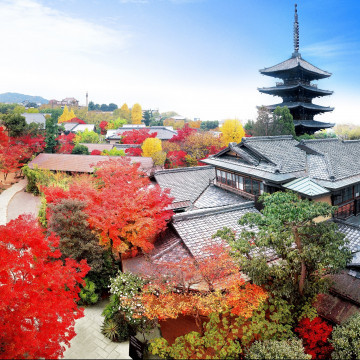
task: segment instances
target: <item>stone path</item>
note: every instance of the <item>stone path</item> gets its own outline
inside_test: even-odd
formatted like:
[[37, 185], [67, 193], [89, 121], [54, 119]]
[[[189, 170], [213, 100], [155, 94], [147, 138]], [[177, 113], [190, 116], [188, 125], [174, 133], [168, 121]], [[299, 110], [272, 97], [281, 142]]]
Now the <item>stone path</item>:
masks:
[[41, 196], [35, 196], [30, 193], [26, 193], [24, 189], [14, 195], [10, 201], [8, 205], [7, 212], [7, 222], [17, 218], [20, 214], [29, 214], [37, 217], [41, 203]]
[[64, 352], [64, 359], [131, 359], [128, 354], [129, 352], [129, 342], [117, 343], [112, 342], [103, 335], [101, 334], [100, 329], [103, 322], [104, 318], [101, 314], [108, 300], [106, 300], [85, 309], [85, 316], [82, 318], [77, 320], [75, 324], [75, 331], [77, 334], [71, 341], [71, 346]]
[[23, 179], [9, 188], [4, 191], [0, 194], [0, 225], [5, 225], [7, 222], [8, 206], [13, 197], [19, 192], [23, 190], [26, 186], [27, 184], [27, 180]]

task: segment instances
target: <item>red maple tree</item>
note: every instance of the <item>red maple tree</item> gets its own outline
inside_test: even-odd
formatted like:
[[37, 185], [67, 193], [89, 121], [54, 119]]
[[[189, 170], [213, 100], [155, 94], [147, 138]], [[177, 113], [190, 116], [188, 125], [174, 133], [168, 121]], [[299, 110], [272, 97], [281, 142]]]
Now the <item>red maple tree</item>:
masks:
[[6, 132], [3, 127], [0, 127], [0, 147], [7, 146], [8, 142], [9, 142], [9, 138]]
[[72, 259], [66, 259], [65, 265], [60, 259], [61, 254], [59, 250], [55, 250], [60, 240], [52, 234], [47, 239], [43, 230], [37, 224], [36, 219], [26, 216], [22, 216], [4, 226], [0, 226], [0, 288], [0, 358], [44, 358], [55, 359], [61, 357], [70, 340], [75, 336], [74, 327], [75, 319], [80, 318], [83, 314], [82, 310], [77, 307], [78, 294], [80, 290], [79, 283], [83, 284], [83, 278], [90, 269], [85, 260], [78, 263]]
[[141, 144], [148, 138], [154, 138], [158, 135], [157, 134], [156, 132], [152, 133], [152, 135], [148, 129], [138, 129], [140, 130], [125, 131], [122, 135], [122, 143], [125, 144]]
[[59, 144], [56, 148], [56, 152], [59, 153], [67, 154], [71, 154], [73, 149], [75, 145], [73, 141], [74, 141], [75, 135], [74, 133], [70, 133], [67, 135], [64, 134], [59, 136], [55, 139], [57, 140]]
[[105, 135], [106, 133], [108, 122], [106, 121], [101, 121], [99, 125], [99, 127], [101, 131], [101, 135]]
[[129, 156], [141, 156], [142, 154], [142, 149], [140, 148], [128, 148], [125, 150], [125, 154]]
[[166, 169], [167, 168], [175, 168], [182, 167], [186, 166], [186, 158], [185, 160], [187, 153], [184, 151], [181, 150], [177, 151], [169, 151], [167, 155]]
[[177, 142], [179, 143], [184, 142], [189, 135], [197, 132], [197, 129], [193, 128], [190, 128], [188, 124], [185, 124], [183, 128], [178, 130], [178, 131], [177, 135], [175, 135], [168, 141], [171, 142]]

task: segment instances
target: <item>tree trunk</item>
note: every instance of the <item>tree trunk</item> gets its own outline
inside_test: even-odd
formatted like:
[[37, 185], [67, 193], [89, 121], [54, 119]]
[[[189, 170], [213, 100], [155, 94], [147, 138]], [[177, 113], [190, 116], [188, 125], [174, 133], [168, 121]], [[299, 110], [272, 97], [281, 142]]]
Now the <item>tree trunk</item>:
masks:
[[[305, 280], [306, 278], [306, 265], [304, 260], [302, 258], [301, 260], [301, 270], [299, 282], [299, 292], [302, 297], [304, 293]], [[295, 243], [298, 249], [300, 256], [302, 253], [302, 245], [299, 233], [298, 234], [298, 229], [297, 227], [293, 227], [293, 231], [295, 240]]]

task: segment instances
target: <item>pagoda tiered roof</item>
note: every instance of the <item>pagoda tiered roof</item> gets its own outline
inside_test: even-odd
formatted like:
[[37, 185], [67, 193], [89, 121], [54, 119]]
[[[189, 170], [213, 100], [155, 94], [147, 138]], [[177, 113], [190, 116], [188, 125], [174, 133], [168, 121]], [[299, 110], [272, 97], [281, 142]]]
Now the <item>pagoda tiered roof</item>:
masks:
[[290, 77], [295, 77], [306, 78], [310, 80], [314, 80], [326, 78], [331, 76], [332, 74], [317, 67], [311, 64], [305, 60], [301, 57], [300, 53], [294, 53], [292, 57], [276, 65], [266, 68], [259, 70], [261, 74], [269, 76], [283, 79], [287, 79]]
[[327, 96], [333, 94], [333, 91], [327, 90], [318, 89], [317, 86], [298, 83], [299, 84], [287, 85], [284, 84], [275, 86], [276, 87], [258, 88], [261, 93], [270, 94], [270, 95], [279, 96], [293, 95], [297, 94], [301, 92], [305, 95], [307, 95], [312, 98], [315, 97]]
[[324, 123], [319, 121], [313, 120], [293, 120], [295, 128], [298, 132], [298, 129], [303, 128], [304, 130], [307, 129], [312, 129], [313, 131], [317, 131], [323, 129], [332, 128], [336, 124], [332, 123]]
[[300, 102], [284, 102], [282, 103], [271, 105], [266, 105], [266, 108], [272, 111], [276, 109], [277, 106], [282, 107], [286, 106], [290, 109], [303, 108], [307, 110], [309, 110], [315, 114], [315, 113], [319, 113], [332, 111], [335, 109], [331, 107], [326, 107], [318, 105], [312, 103]]

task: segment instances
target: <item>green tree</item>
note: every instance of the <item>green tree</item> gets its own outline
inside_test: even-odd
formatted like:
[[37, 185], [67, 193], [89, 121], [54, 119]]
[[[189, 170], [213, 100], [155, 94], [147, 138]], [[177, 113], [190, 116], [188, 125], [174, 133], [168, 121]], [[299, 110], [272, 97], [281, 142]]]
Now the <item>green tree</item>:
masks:
[[49, 108], [41, 109], [39, 113], [50, 114], [52, 118], [55, 122], [58, 122], [58, 118], [60, 117], [63, 112], [63, 109], [59, 107], [55, 108]]
[[13, 137], [17, 137], [22, 135], [25, 133], [27, 126], [26, 122], [24, 117], [19, 114], [5, 114], [7, 115], [3, 115], [1, 121], [8, 131], [10, 136]]
[[59, 142], [55, 139], [58, 137], [58, 128], [57, 117], [50, 116], [46, 116], [46, 124], [45, 129], [46, 133], [45, 140], [46, 145], [44, 151], [47, 153], [54, 153], [56, 148]]
[[[345, 236], [337, 230], [337, 224], [330, 222], [318, 221], [321, 217], [326, 218], [332, 215], [334, 208], [326, 203], [299, 199], [297, 194], [289, 192], [277, 192], [271, 195], [265, 194], [260, 197], [260, 201], [265, 204], [262, 213], [248, 213], [240, 219], [239, 224], [250, 226], [250, 230], [243, 230], [238, 239], [231, 229], [226, 228], [217, 232], [214, 236], [219, 236], [228, 241], [240, 263], [243, 272], [247, 274], [255, 284], [262, 285], [276, 296], [295, 306], [295, 312], [301, 311], [304, 305], [313, 299], [318, 293], [328, 291], [329, 281], [324, 275], [337, 272], [340, 268], [344, 268], [352, 256], [346, 245]], [[277, 258], [276, 262], [269, 263], [269, 257]], [[253, 228], [257, 226], [258, 232]]]
[[78, 154], [89, 155], [89, 152], [87, 146], [80, 144], [76, 144], [73, 149], [72, 152], [72, 154]]
[[100, 142], [100, 138], [99, 134], [93, 131], [86, 129], [85, 130], [81, 132], [79, 131], [76, 135], [74, 141], [76, 144], [81, 143], [98, 143]]
[[132, 124], [141, 124], [142, 116], [142, 109], [140, 105], [141, 104], [135, 103], [137, 104], [134, 104], [131, 110], [131, 120]]
[[200, 127], [201, 130], [211, 130], [217, 128], [219, 125], [219, 121], [215, 120], [216, 121], [202, 121]]
[[360, 359], [360, 314], [358, 313], [350, 318], [343, 324], [336, 327], [335, 328], [332, 333], [332, 338], [330, 342], [334, 348], [334, 350], [331, 355], [331, 359], [347, 360], [356, 359]]
[[144, 113], [144, 122], [146, 126], [149, 126], [150, 124], [151, 115], [149, 110], [146, 110]]
[[103, 150], [101, 153], [101, 155], [114, 156], [125, 156], [125, 154], [124, 150], [120, 149], [118, 149], [115, 147], [110, 150]]
[[95, 109], [95, 105], [93, 101], [90, 101], [88, 105], [88, 110], [90, 111], [94, 111]]
[[295, 136], [295, 129], [293, 120], [293, 116], [291, 115], [290, 111], [286, 106], [282, 107], [278, 107], [274, 110], [273, 114], [272, 129], [272, 135], [291, 135]]

